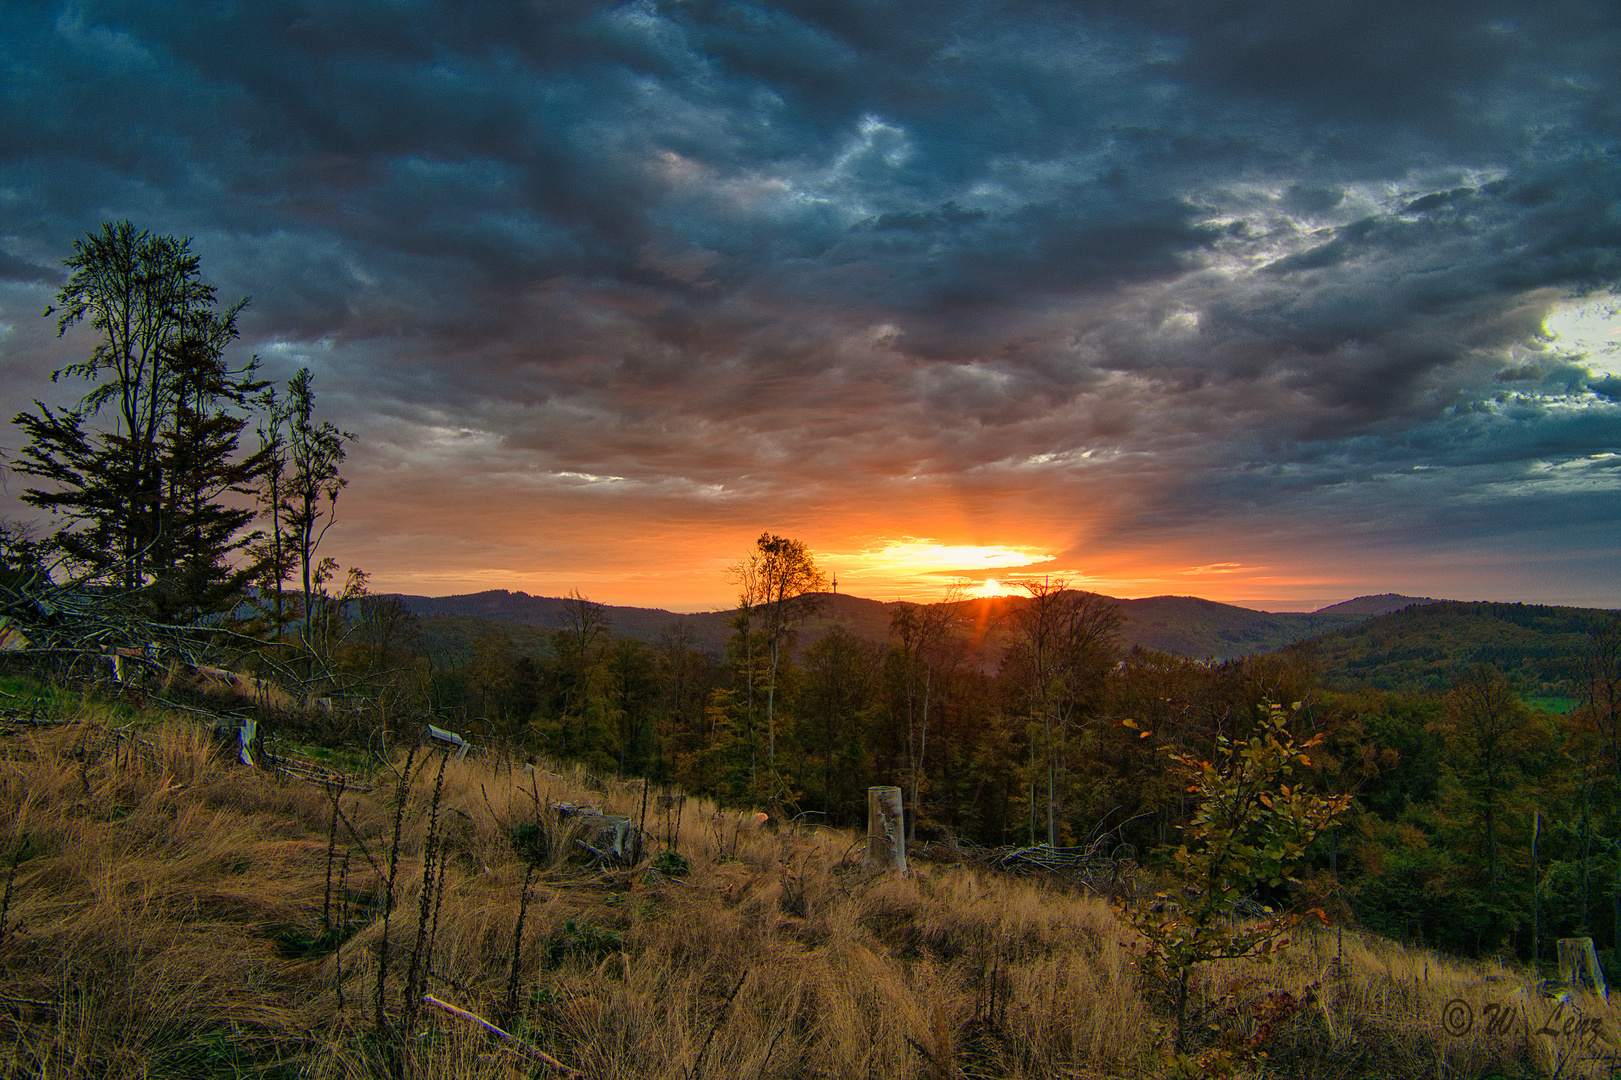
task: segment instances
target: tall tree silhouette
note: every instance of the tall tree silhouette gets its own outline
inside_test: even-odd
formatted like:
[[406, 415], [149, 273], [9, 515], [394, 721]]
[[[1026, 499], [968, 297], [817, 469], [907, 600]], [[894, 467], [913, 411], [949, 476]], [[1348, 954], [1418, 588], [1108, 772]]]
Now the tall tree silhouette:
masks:
[[[1029, 599], [1011, 610], [1014, 644], [1003, 666], [1023, 675], [1029, 716], [1045, 758], [1047, 844], [1057, 847], [1064, 819], [1063, 790], [1067, 779], [1070, 731], [1087, 707], [1095, 702], [1104, 679], [1116, 661], [1123, 618], [1115, 604], [1099, 594], [1070, 590], [1066, 580], [1025, 581]], [[1033, 808], [1036, 779], [1033, 765], [1030, 779]]]
[[783, 649], [791, 646], [791, 639], [797, 625], [816, 611], [821, 601], [815, 594], [826, 587], [827, 580], [803, 541], [780, 537], [768, 532], [761, 535], [749, 557], [732, 568], [731, 577], [740, 585], [740, 631], [744, 638], [746, 658], [753, 613], [757, 610], [762, 619], [761, 642], [767, 660], [765, 713], [768, 764], [774, 768], [776, 759], [776, 687]]
[[947, 645], [960, 626], [964, 603], [962, 586], [952, 586], [943, 602], [927, 605], [902, 603], [891, 618], [890, 634], [895, 640], [901, 667], [902, 688], [906, 712], [907, 750], [912, 810], [907, 819], [908, 840], [915, 836], [928, 743], [929, 715], [935, 672], [945, 658]]
[[[319, 544], [336, 520], [336, 499], [347, 483], [338, 470], [346, 455], [345, 444], [355, 437], [326, 421], [314, 421], [314, 392], [309, 368], [302, 368], [288, 384], [288, 396], [282, 421], [286, 432], [279, 445], [282, 457], [266, 469], [277, 477], [280, 495], [274, 527], [285, 532], [288, 570], [295, 562], [301, 576], [304, 631], [307, 639], [314, 625], [321, 586], [338, 568], [334, 560], [316, 560]], [[283, 551], [278, 540], [278, 555]]]
[[25, 490], [22, 500], [63, 520], [50, 544], [85, 569], [113, 570], [126, 589], [146, 589], [153, 605], [168, 617], [190, 617], [218, 605], [241, 585], [249, 571], [229, 561], [250, 539], [242, 534], [253, 512], [221, 500], [230, 492], [246, 492], [264, 459], [237, 456], [237, 437], [248, 421], [233, 410], [246, 408], [264, 384], [255, 380], [256, 358], [233, 370], [224, 359], [246, 299], [221, 312], [215, 305], [215, 289], [201, 280], [200, 265], [187, 240], [152, 235], [126, 222], [110, 223], [74, 243], [69, 279], [45, 314], [57, 316], [58, 337], [86, 319], [101, 337], [88, 358], [53, 372], [53, 380], [82, 379], [94, 384], [75, 405], [56, 409], [39, 402], [13, 419], [29, 439], [19, 452], [16, 470], [50, 485]]

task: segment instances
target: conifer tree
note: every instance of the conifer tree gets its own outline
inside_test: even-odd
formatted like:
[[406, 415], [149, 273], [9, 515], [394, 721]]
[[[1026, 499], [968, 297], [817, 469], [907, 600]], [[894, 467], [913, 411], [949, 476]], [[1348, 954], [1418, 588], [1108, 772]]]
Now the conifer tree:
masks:
[[13, 419], [28, 438], [13, 468], [48, 485], [24, 490], [23, 502], [48, 511], [62, 522], [49, 545], [84, 570], [111, 572], [126, 589], [143, 591], [160, 617], [189, 619], [223, 606], [244, 581], [248, 570], [231, 562], [249, 540], [242, 533], [253, 513], [222, 501], [227, 492], [244, 492], [263, 463], [257, 456], [239, 460], [236, 439], [247, 421], [237, 414], [265, 384], [254, 381], [257, 360], [232, 370], [223, 358], [226, 348], [237, 336], [236, 319], [247, 300], [220, 312], [186, 239], [153, 236], [126, 222], [108, 223], [75, 243], [68, 280], [45, 315], [56, 315], [59, 337], [86, 318], [101, 338], [87, 359], [53, 372], [53, 381], [81, 378], [93, 384], [75, 405], [56, 409], [37, 401]]

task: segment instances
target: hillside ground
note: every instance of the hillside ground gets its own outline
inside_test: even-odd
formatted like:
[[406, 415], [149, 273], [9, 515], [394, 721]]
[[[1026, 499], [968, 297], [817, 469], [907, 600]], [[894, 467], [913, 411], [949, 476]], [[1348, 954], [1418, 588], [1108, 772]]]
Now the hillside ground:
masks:
[[[666, 811], [639, 783], [604, 782], [541, 763], [451, 758], [397, 749], [390, 766], [338, 786], [237, 765], [216, 755], [207, 728], [169, 716], [116, 717], [94, 706], [70, 706], [59, 724], [0, 723], [0, 1065], [11, 1078], [495, 1078], [580, 1075], [596, 1080], [742, 1078], [1146, 1077], [1169, 1074], [1167, 1000], [1136, 968], [1133, 935], [1105, 900], [1057, 885], [920, 860], [909, 877], [867, 871], [854, 833], [757, 826], [754, 816], [691, 798]], [[1263, 1052], [1269, 1075], [1332, 1078], [1610, 1075], [1621, 1051], [1615, 1010], [1595, 999], [1548, 1000], [1506, 968], [1463, 964], [1333, 928], [1302, 934], [1274, 965], [1222, 964], [1200, 973], [1201, 1040]], [[633, 867], [604, 868], [578, 861], [580, 827], [551, 808], [566, 801], [645, 821], [649, 842]], [[516, 1048], [423, 998], [425, 994], [501, 1026], [524, 1042]]]

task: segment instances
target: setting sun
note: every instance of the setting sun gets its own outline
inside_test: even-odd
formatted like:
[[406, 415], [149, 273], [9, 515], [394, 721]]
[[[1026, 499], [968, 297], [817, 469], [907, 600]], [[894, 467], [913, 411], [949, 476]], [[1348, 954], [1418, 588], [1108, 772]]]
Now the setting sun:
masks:
[[1008, 595], [1009, 590], [1001, 585], [996, 578], [988, 578], [982, 582], [975, 588], [970, 591], [969, 595], [974, 597], [987, 598]]

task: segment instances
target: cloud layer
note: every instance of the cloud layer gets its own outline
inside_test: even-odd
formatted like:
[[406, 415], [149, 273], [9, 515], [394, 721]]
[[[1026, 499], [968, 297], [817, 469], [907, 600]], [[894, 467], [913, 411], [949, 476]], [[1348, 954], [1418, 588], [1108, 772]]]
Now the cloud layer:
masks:
[[1373, 590], [1621, 605], [1621, 366], [1584, 339], [1551, 335], [1548, 317], [1573, 306], [1603, 307], [1621, 279], [1621, 30], [1604, 0], [1524, 3], [859, 3], [803, 3], [16, 4], [0, 9], [0, 326], [6, 407], [64, 395], [47, 373], [87, 344], [39, 319], [73, 239], [111, 217], [189, 237], [224, 296], [251, 294], [244, 337], [277, 376], [310, 364], [325, 411], [358, 434], [337, 550], [391, 588], [438, 593], [493, 585], [682, 607], [727, 602], [722, 572], [763, 528], [801, 536], [870, 596], [903, 588], [860, 555], [900, 544], [1007, 545], [1117, 593], [1195, 592], [1281, 608]]

